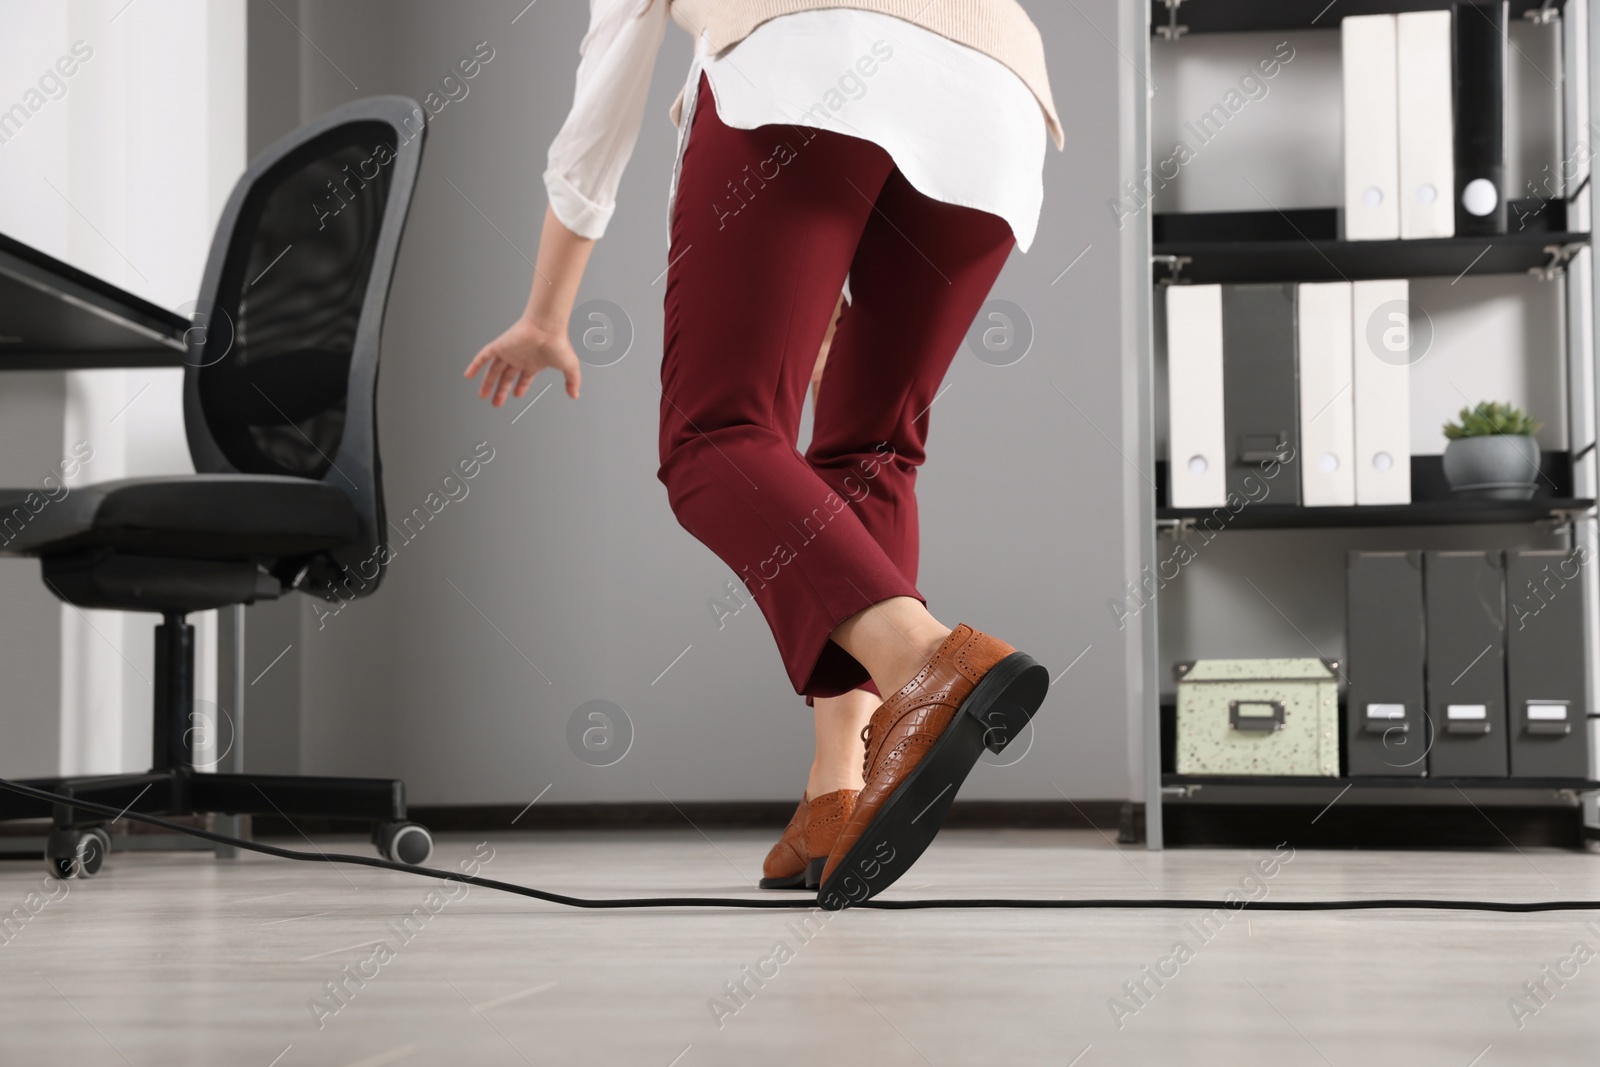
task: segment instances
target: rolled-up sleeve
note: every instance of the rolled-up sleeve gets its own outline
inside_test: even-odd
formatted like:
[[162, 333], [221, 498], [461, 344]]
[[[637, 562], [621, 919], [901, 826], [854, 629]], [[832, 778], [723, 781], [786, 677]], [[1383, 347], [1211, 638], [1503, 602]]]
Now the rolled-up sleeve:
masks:
[[591, 23], [581, 43], [573, 106], [549, 150], [544, 180], [554, 214], [569, 229], [589, 239], [602, 236], [615, 208], [615, 193], [638, 136], [654, 66], [669, 18], [668, 0], [591, 0]]

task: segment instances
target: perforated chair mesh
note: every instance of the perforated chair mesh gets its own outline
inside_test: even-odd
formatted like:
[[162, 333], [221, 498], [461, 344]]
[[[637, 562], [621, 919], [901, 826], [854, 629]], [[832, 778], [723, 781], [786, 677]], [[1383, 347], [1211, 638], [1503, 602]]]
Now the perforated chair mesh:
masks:
[[327, 477], [345, 427], [351, 355], [392, 176], [382, 145], [393, 145], [393, 129], [380, 123], [363, 123], [305, 147], [254, 191], [235, 232], [200, 357], [199, 400], [210, 432], [227, 460], [242, 473], [291, 475], [321, 480]]

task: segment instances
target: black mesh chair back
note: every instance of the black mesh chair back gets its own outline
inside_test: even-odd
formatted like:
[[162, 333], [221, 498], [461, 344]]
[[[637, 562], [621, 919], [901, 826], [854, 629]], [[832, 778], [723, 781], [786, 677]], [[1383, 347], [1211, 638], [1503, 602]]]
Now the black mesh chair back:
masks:
[[253, 162], [237, 184], [219, 221], [187, 342], [184, 413], [190, 450], [197, 473], [295, 476], [336, 485], [350, 496], [360, 520], [360, 540], [304, 560], [278, 561], [279, 577], [314, 595], [349, 597], [372, 593], [382, 576], [385, 520], [376, 421], [376, 392], [381, 329], [395, 261], [418, 170], [426, 127], [426, 112], [408, 97], [368, 98], [340, 107], [275, 143]]

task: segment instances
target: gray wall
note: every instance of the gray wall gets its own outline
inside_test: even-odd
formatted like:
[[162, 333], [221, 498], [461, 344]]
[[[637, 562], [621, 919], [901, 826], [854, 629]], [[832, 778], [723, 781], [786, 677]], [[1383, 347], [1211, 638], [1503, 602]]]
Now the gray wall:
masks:
[[[260, 86], [297, 87], [302, 118], [362, 95], [396, 92], [422, 99], [479, 40], [496, 50], [469, 90], [434, 118], [388, 316], [380, 393], [385, 483], [390, 512], [409, 513], [479, 441], [495, 455], [469, 489], [399, 550], [379, 593], [321, 621], [303, 597], [291, 655], [266, 675], [299, 678], [299, 696], [250, 694], [250, 744], [297, 745], [305, 772], [400, 774], [418, 803], [519, 803], [552, 786], [545, 802], [790, 799], [802, 789], [810, 754], [810, 713], [787, 688], [769, 632], [753, 606], [717, 627], [708, 605], [733, 574], [675, 523], [655, 473], [666, 189], [676, 133], [665, 116], [691, 55], [688, 37], [674, 26], [659, 61], [644, 125], [608, 234], [597, 246], [579, 300], [608, 299], [626, 309], [636, 334], [629, 356], [610, 368], [588, 368], [581, 402], [552, 389], [532, 408], [489, 409], [460, 378], [466, 360], [521, 310], [544, 211], [544, 155], [569, 105], [587, 4], [523, 4], [519, 2], [307, 2], [278, 5], [305, 31], [293, 55], [273, 7], [251, 4], [252, 147], [285, 115], [283, 99], [255, 105]], [[971, 622], [1033, 652], [1059, 675], [1027, 755], [1010, 767], [979, 766], [964, 797], [1109, 798], [1128, 796], [1129, 640], [1106, 609], [1125, 568], [1127, 494], [1139, 478], [1124, 461], [1124, 234], [1104, 205], [1116, 193], [1128, 147], [1122, 127], [1132, 74], [1116, 50], [1119, 10], [1114, 0], [1028, 4], [1043, 34], [1070, 147], [1047, 158], [1045, 210], [1033, 250], [1013, 256], [992, 294], [1025, 308], [1036, 336], [1025, 360], [1001, 369], [962, 353], [934, 410], [929, 462], [919, 482], [924, 520], [923, 590], [942, 620]], [[636, 735], [625, 757], [610, 767], [589, 767], [568, 750], [567, 721], [578, 705], [600, 698], [625, 708]], [[283, 648], [265, 610], [252, 608], [250, 676]]]

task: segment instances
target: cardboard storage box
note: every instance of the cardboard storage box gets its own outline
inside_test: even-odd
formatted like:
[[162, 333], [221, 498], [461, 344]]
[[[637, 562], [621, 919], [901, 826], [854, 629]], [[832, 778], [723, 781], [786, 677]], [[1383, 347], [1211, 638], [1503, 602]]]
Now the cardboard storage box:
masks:
[[1335, 664], [1314, 658], [1284, 659], [1201, 660], [1177, 665], [1176, 768], [1178, 774], [1308, 776], [1337, 776], [1339, 772], [1339, 726]]

